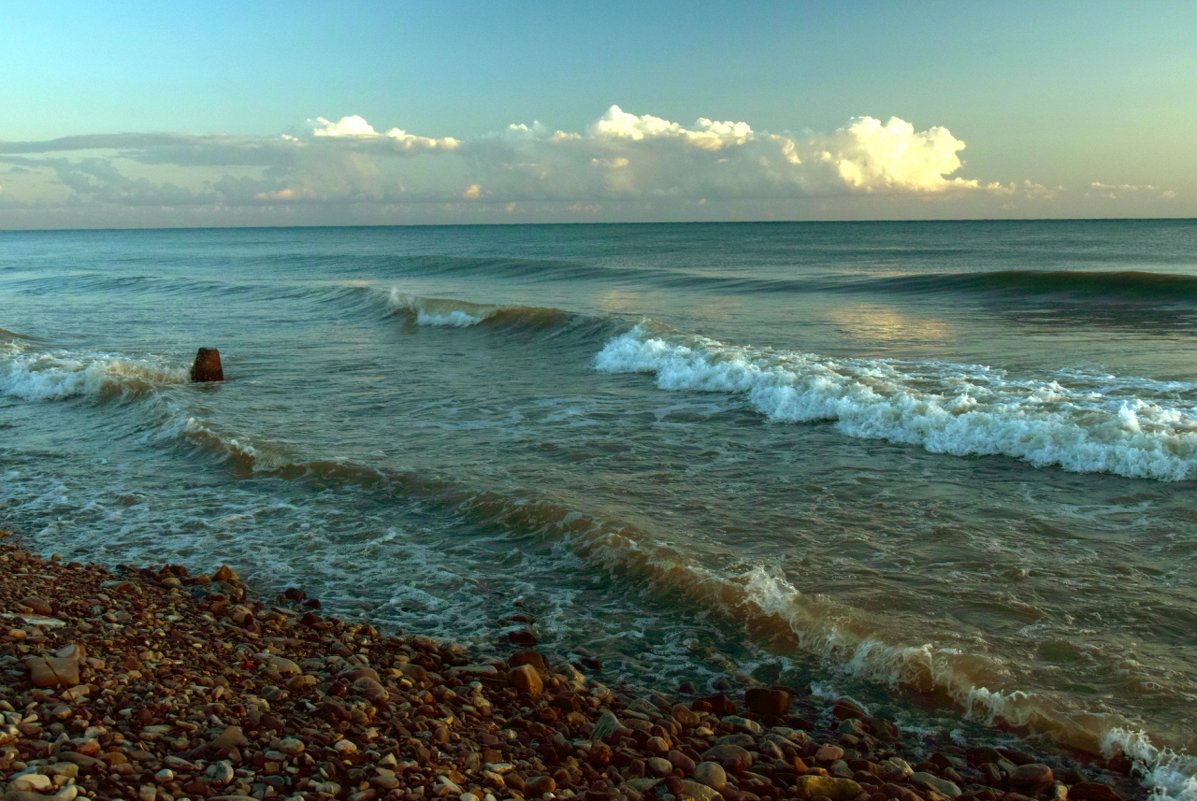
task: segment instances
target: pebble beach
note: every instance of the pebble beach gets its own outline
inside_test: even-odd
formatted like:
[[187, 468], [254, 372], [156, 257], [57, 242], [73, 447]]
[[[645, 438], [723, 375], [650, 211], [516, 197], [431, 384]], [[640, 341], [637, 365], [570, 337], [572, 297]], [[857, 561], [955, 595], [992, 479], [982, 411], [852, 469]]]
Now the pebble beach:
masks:
[[604, 686], [567, 660], [513, 643], [510, 654], [472, 653], [459, 645], [322, 615], [319, 601], [294, 588], [275, 598], [257, 597], [253, 579], [222, 565], [209, 575], [193, 575], [180, 566], [111, 568], [37, 556], [0, 531], [0, 788], [6, 801], [97, 799], [180, 801], [184, 799], [447, 799], [454, 801], [581, 799], [592, 801], [762, 801], [793, 798], [826, 801], [1030, 801], [1109, 801], [1148, 797], [1123, 759], [1095, 762], [1010, 748], [972, 747], [904, 731], [845, 698], [832, 702], [811, 697], [803, 688], [747, 686], [708, 696], [690, 686], [638, 693]]

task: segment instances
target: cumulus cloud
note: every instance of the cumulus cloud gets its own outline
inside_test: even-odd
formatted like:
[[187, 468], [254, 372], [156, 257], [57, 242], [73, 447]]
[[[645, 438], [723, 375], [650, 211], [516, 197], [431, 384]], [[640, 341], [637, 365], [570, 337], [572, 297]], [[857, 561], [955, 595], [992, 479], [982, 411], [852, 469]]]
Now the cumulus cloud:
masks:
[[938, 126], [919, 132], [908, 122], [893, 116], [885, 123], [871, 117], [859, 117], [827, 137], [814, 137], [814, 159], [834, 168], [836, 177], [851, 189], [868, 192], [883, 191], [938, 192], [952, 189], [983, 189], [980, 181], [948, 177], [963, 167], [959, 152], [965, 148], [965, 143], [952, 135], [948, 129]]
[[462, 143], [461, 152], [476, 177], [496, 197], [503, 195], [525, 200], [677, 197], [702, 198], [767, 198], [862, 194], [942, 194], [954, 192], [1009, 192], [1010, 187], [954, 175], [964, 166], [959, 154], [966, 144], [942, 126], [919, 131], [910, 123], [894, 117], [884, 123], [872, 117], [856, 117], [845, 126], [829, 134], [777, 134], [754, 130], [748, 122], [700, 119], [688, 126], [649, 114], [635, 115], [614, 105], [581, 133], [551, 130], [537, 123], [511, 125], [502, 134]]
[[[138, 133], [71, 136], [37, 142], [0, 142], [0, 162], [38, 172], [76, 203], [250, 206], [256, 205], [437, 203], [516, 210], [547, 204], [582, 213], [607, 202], [684, 203], [696, 208], [713, 201], [828, 199], [858, 196], [937, 197], [962, 195], [1048, 198], [1056, 191], [1031, 182], [997, 183], [963, 175], [965, 142], [941, 125], [921, 129], [901, 118], [855, 117], [831, 132], [768, 132], [741, 121], [704, 118], [685, 124], [654, 115], [632, 113], [614, 105], [579, 131], [558, 130], [538, 123], [514, 123], [498, 133], [466, 139], [410, 133], [401, 127], [377, 128], [362, 116], [314, 117], [298, 129], [272, 137]], [[1093, 183], [1091, 192], [1126, 192], [1137, 188]]]
[[[413, 152], [435, 150], [455, 151], [460, 145], [460, 141], [452, 137], [444, 137], [438, 138], [413, 135], [400, 128], [393, 128], [381, 133], [377, 131], [360, 115], [344, 116], [336, 122], [320, 117], [309, 121], [312, 136], [319, 138], [347, 139], [370, 142], [380, 142], [388, 144], [394, 149], [405, 152]], [[293, 137], [292, 141], [299, 141]]]

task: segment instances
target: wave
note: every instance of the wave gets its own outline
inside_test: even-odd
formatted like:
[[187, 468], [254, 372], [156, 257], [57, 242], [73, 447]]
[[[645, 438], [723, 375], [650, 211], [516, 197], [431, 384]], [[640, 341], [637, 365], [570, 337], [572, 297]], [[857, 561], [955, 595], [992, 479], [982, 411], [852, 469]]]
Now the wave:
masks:
[[[553, 498], [496, 491], [476, 491], [460, 481], [344, 460], [295, 460], [283, 445], [227, 429], [189, 413], [181, 403], [166, 402], [156, 438], [216, 457], [239, 479], [276, 479], [310, 485], [316, 492], [351, 487], [389, 498], [405, 498], [437, 509], [479, 529], [492, 531], [527, 550], [569, 551], [591, 569], [604, 570], [634, 593], [647, 593], [649, 600], [681, 596], [690, 608], [713, 611], [771, 649], [790, 648], [814, 657], [837, 673], [930, 696], [985, 724], [1010, 726], [1051, 735], [1061, 743], [1096, 754], [1134, 727], [1126, 720], [1067, 709], [1049, 698], [1010, 689], [992, 689], [1004, 671], [993, 660], [930, 644], [905, 644], [889, 642], [876, 621], [823, 597], [803, 595], [780, 574], [760, 567], [711, 568], [697, 557], [619, 520], [607, 519]], [[1194, 775], [1185, 756], [1157, 751], [1153, 760], [1141, 740], [1127, 740], [1125, 748], [1154, 786], [1183, 789]], [[1194, 801], [1194, 797], [1167, 790], [1179, 801]]]
[[6, 340], [15, 345], [22, 341], [36, 341], [35, 338], [2, 328], [0, 328], [0, 341], [4, 341]]
[[[316, 460], [255, 468], [253, 476], [309, 483], [320, 489], [348, 485], [432, 505], [480, 529], [502, 532], [502, 537], [527, 551], [559, 554], [562, 547], [582, 560], [583, 569], [603, 571], [635, 593], [647, 593], [646, 601], [681, 597], [690, 609], [711, 611], [772, 650], [792, 649], [815, 659], [834, 673], [920, 695], [962, 711], [966, 718], [987, 725], [1047, 735], [1064, 746], [1095, 755], [1113, 756], [1119, 748], [1131, 759], [1146, 783], [1159, 789], [1162, 798], [1197, 801], [1191, 793], [1197, 766], [1191, 756], [1151, 747], [1146, 735], [1127, 735], [1134, 725], [1116, 714], [1085, 712], [1047, 695], [1000, 686], [1007, 671], [998, 656], [982, 656], [929, 643], [907, 644], [891, 642], [882, 631], [883, 623], [825, 597], [803, 594], [778, 572], [761, 567], [710, 568], [701, 559], [617, 519], [605, 519], [555, 499], [493, 491], [474, 492], [461, 482], [345, 461]], [[243, 439], [226, 441], [228, 452], [241, 451]]]
[[1105, 737], [1102, 744], [1102, 754], [1107, 758], [1122, 755], [1131, 760], [1135, 772], [1146, 786], [1153, 790], [1152, 798], [1161, 801], [1197, 801], [1197, 757], [1155, 746], [1147, 734], [1122, 728], [1114, 728]]
[[644, 323], [610, 340], [595, 357], [595, 368], [608, 373], [654, 373], [660, 389], [722, 392], [744, 396], [750, 406], [773, 422], [831, 421], [847, 436], [917, 445], [930, 452], [964, 456], [1001, 455], [1023, 460], [1038, 467], [1055, 466], [1074, 472], [1109, 473], [1127, 477], [1170, 481], [1197, 480], [1197, 384], [1173, 383], [1173, 393], [1150, 398], [1149, 386], [1131, 379], [1070, 380], [1062, 374], [1055, 380], [1015, 380], [1001, 371], [979, 366], [869, 359], [833, 359], [813, 354], [731, 345], [709, 338], [653, 335]]
[[162, 386], [187, 383], [189, 379], [188, 369], [157, 358], [130, 358], [119, 354], [98, 352], [44, 351], [28, 351], [22, 347], [15, 347], [7, 358], [0, 360], [0, 394], [28, 401], [50, 401], [86, 397], [108, 400], [141, 397]]
[[598, 318], [549, 307], [491, 305], [451, 299], [421, 297], [402, 292], [396, 288], [390, 291], [388, 301], [389, 312], [422, 327], [463, 328], [482, 326], [504, 331], [543, 334], [553, 334], [568, 331], [579, 331], [587, 335], [598, 334], [609, 335], [624, 324], [609, 318]]
[[1010, 270], [988, 272], [909, 275], [875, 279], [848, 284], [845, 288], [855, 291], [883, 291], [905, 293], [974, 293], [1013, 299], [1071, 299], [1126, 304], [1197, 305], [1197, 277], [1177, 274], [1130, 271], [1040, 270]]

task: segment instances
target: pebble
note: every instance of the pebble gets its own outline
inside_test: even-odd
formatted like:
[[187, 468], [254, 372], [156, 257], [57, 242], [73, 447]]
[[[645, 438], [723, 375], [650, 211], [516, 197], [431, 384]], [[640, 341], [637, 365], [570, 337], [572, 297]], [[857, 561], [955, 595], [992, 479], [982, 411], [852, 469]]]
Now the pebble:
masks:
[[657, 776], [665, 776], [671, 774], [675, 768], [669, 760], [659, 757], [652, 757], [644, 761], [645, 765], [651, 773]]
[[950, 798], [959, 798], [962, 794], [961, 788], [952, 781], [934, 775], [928, 772], [921, 771], [913, 773], [909, 778], [911, 782], [916, 785], [929, 788]]
[[832, 801], [851, 801], [861, 794], [863, 790], [860, 784], [853, 780], [844, 778], [837, 778], [814, 775], [799, 776], [795, 781], [794, 789], [798, 797], [806, 799], [820, 797], [828, 798]]
[[844, 758], [845, 751], [842, 747], [832, 744], [823, 744], [817, 750], [814, 756], [817, 762], [824, 765], [831, 764]]
[[[20, 599], [53, 598], [56, 626], [25, 623], [34, 612], [14, 617], [0, 629], [0, 674], [11, 677], [0, 697], [0, 778], [0, 796], [9, 801], [121, 798], [142, 801], [344, 798], [365, 801], [399, 798], [454, 801], [780, 801], [795, 798], [841, 801], [1121, 801], [1146, 797], [1132, 777], [1120, 778], [1086, 765], [1084, 774], [1110, 780], [1060, 783], [1082, 774], [1018, 751], [958, 747], [945, 737], [920, 741], [847, 700], [830, 707], [788, 689], [752, 687], [736, 697], [731, 679], [714, 684], [725, 692], [704, 697], [691, 685], [681, 701], [649, 693], [627, 698], [590, 680], [568, 663], [531, 650], [509, 655], [479, 654], [425, 637], [387, 637], [370, 626], [317, 616], [304, 604], [294, 608], [256, 602], [231, 569], [193, 577], [175, 568], [109, 571], [94, 566], [54, 564], [15, 549], [0, 539], [0, 608], [18, 609]], [[75, 661], [79, 676], [34, 679], [35, 661]], [[580, 652], [582, 666], [598, 660]]]
[[44, 654], [27, 658], [26, 663], [33, 686], [43, 688], [60, 687], [67, 688], [80, 684], [80, 669], [84, 652], [78, 645], [70, 644], [59, 649], [52, 654]]
[[9, 781], [7, 789], [9, 791], [15, 790], [42, 791], [49, 789], [52, 785], [52, 779], [48, 776], [34, 772], [30, 773], [18, 774]]
[[721, 791], [726, 788], [728, 782], [726, 772], [720, 764], [709, 761], [704, 761], [696, 766], [693, 773], [694, 780], [710, 787], [717, 791]]
[[508, 676], [511, 685], [521, 692], [533, 696], [540, 695], [544, 687], [542, 678], [534, 666], [527, 664], [516, 666], [509, 671]]
[[703, 760], [710, 760], [718, 763], [727, 770], [736, 773], [740, 773], [751, 767], [753, 762], [752, 754], [741, 746], [730, 744], [720, 744], [702, 753]]
[[787, 714], [792, 702], [792, 695], [787, 690], [781, 689], [749, 688], [745, 693], [745, 704], [748, 709], [761, 716], [774, 718], [781, 717]]
[[1054, 781], [1054, 773], [1050, 767], [1041, 763], [1030, 763], [1017, 766], [1009, 773], [1009, 781], [1012, 786], [1022, 788], [1034, 788], [1038, 786], [1048, 784]]

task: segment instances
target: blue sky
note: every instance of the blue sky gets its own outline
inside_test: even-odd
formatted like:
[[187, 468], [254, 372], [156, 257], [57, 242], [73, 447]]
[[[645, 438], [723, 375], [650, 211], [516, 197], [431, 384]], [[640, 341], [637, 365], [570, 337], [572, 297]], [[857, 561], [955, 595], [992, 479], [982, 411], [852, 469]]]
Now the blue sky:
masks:
[[598, 220], [1197, 216], [1197, 163], [1191, 143], [1197, 124], [1197, 4], [1085, 2], [763, 3], [299, 2], [49, 2], [5, 4], [0, 42], [0, 227], [583, 221]]

